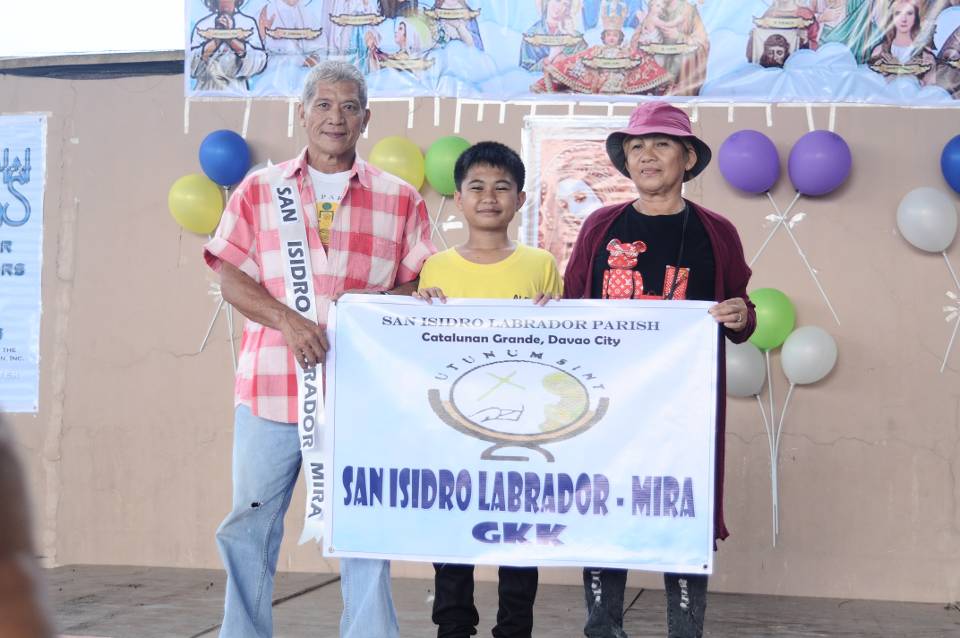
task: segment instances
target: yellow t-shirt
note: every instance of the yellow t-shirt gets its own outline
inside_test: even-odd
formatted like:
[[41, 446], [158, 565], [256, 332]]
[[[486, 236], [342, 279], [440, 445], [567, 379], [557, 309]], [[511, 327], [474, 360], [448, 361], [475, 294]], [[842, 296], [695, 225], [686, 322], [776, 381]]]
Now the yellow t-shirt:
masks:
[[562, 290], [562, 283], [553, 255], [545, 250], [519, 244], [514, 252], [504, 259], [493, 264], [479, 264], [465, 259], [454, 247], [433, 255], [425, 263], [420, 274], [419, 289], [439, 287], [447, 297], [476, 298], [531, 299], [540, 292], [558, 296]]

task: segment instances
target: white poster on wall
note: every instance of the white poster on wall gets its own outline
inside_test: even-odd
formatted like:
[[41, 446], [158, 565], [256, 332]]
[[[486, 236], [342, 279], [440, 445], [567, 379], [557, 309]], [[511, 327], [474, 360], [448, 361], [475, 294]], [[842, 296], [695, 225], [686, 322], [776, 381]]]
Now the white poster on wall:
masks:
[[45, 176], [46, 114], [27, 114], [23, 115], [0, 116], [0, 173], [2, 180], [0, 187], [0, 411], [8, 412], [34, 413], [38, 412], [39, 376], [39, 339], [41, 312], [41, 290], [43, 199]]

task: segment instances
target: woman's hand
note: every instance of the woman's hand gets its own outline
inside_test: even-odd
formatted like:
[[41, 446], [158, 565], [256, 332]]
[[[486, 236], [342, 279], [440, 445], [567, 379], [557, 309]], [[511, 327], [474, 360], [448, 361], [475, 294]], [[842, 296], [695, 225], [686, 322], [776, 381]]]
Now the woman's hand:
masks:
[[712, 306], [708, 311], [714, 318], [719, 323], [733, 332], [740, 332], [746, 327], [748, 318], [748, 309], [745, 300], [741, 298], [732, 298]]

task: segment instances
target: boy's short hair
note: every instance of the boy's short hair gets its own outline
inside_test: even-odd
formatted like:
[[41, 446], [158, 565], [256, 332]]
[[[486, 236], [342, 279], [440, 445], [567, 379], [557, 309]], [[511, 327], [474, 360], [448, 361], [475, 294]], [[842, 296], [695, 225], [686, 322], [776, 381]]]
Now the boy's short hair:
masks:
[[454, 169], [454, 180], [457, 191], [461, 190], [462, 183], [469, 169], [476, 165], [485, 165], [502, 169], [511, 175], [517, 186], [518, 192], [523, 190], [525, 178], [525, 167], [520, 157], [514, 150], [503, 144], [492, 141], [483, 141], [475, 144], [462, 153], [456, 161]]

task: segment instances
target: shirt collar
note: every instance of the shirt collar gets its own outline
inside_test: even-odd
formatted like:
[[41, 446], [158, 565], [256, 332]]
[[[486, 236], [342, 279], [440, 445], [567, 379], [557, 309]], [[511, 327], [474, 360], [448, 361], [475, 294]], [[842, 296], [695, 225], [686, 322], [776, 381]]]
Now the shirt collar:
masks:
[[[371, 188], [371, 173], [368, 164], [357, 155], [355, 155], [355, 160], [353, 165], [350, 170], [349, 180], [356, 177], [363, 187], [369, 189]], [[308, 149], [305, 147], [293, 162], [292, 161], [283, 176], [286, 179], [293, 177], [299, 173], [303, 175], [309, 175], [307, 155]]]

